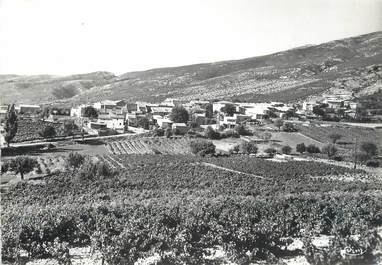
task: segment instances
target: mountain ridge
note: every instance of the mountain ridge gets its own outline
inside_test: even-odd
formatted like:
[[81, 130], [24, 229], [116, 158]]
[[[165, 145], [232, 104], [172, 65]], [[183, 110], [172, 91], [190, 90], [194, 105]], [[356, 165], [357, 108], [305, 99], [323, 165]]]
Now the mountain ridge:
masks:
[[[188, 100], [196, 98], [213, 100], [218, 99], [245, 100], [271, 100], [274, 96], [276, 100], [293, 101], [305, 98], [329, 90], [334, 87], [350, 90], [362, 90], [375, 85], [382, 78], [378, 67], [382, 62], [382, 31], [357, 36], [328, 42], [316, 45], [308, 45], [266, 55], [241, 59], [159, 68], [129, 72], [118, 75], [103, 71], [66, 76], [56, 76], [42, 75], [34, 76], [0, 75], [0, 93], [4, 96], [3, 103], [15, 102], [20, 103], [39, 103], [78, 104], [88, 101], [97, 101], [105, 98], [116, 99], [124, 98], [130, 101], [144, 100], [158, 102], [167, 97], [174, 97], [184, 100]], [[363, 85], [351, 85], [348, 79], [355, 79], [355, 83]], [[365, 71], [368, 66], [370, 70]]]

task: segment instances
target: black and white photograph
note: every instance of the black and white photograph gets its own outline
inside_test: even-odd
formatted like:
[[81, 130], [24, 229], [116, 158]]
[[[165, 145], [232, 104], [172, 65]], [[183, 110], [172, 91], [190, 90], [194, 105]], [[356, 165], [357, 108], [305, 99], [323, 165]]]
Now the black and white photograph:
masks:
[[0, 235], [1, 241], [0, 264], [37, 265], [382, 265], [382, 0], [0, 0]]

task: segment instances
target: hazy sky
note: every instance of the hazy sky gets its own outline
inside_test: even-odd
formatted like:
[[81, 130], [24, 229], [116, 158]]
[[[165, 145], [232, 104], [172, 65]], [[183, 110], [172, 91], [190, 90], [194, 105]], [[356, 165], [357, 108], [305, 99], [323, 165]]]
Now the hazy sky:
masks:
[[103, 70], [120, 74], [125, 72], [167, 66], [172, 66], [250, 57], [271, 53], [306, 44], [316, 44], [336, 39], [382, 30], [382, 0], [218, 0], [0, 0], [0, 74], [10, 73], [19, 74], [65, 74], [80, 73]]

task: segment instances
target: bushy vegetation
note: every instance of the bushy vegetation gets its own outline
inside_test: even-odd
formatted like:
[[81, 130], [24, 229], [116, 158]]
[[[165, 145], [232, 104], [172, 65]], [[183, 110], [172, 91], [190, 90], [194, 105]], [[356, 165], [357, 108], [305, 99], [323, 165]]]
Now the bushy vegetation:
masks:
[[191, 151], [194, 155], [195, 154], [203, 156], [209, 154], [214, 154], [215, 152], [215, 146], [212, 142], [203, 140], [197, 140], [195, 141], [191, 141], [190, 144]]
[[302, 154], [303, 153], [306, 151], [306, 147], [304, 143], [299, 143], [301, 144], [297, 144], [296, 147], [296, 151]]
[[319, 152], [321, 152], [320, 148], [313, 144], [311, 144], [306, 147], [306, 151], [311, 154], [321, 153]]
[[47, 126], [43, 128], [38, 132], [41, 137], [46, 138], [50, 138], [56, 136], [57, 133], [56, 132], [55, 128], [52, 126]]
[[84, 163], [85, 158], [86, 157], [80, 154], [75, 152], [71, 152], [66, 158], [65, 165], [68, 169], [70, 169], [74, 170], [80, 168], [83, 163]]
[[277, 150], [275, 148], [269, 147], [270, 148], [266, 148], [264, 151], [265, 153], [271, 157], [272, 157], [276, 154]]
[[171, 120], [177, 123], [187, 123], [189, 119], [189, 115], [188, 111], [182, 106], [181, 105], [173, 107], [171, 114]]
[[100, 179], [107, 178], [113, 176], [116, 172], [107, 164], [103, 162], [95, 162], [90, 159], [92, 158], [86, 158], [79, 169], [77, 173], [77, 178], [82, 181], [87, 180], [92, 180], [92, 181]]
[[296, 132], [297, 130], [293, 124], [288, 122], [287, 122], [282, 126], [282, 130], [285, 132]]
[[219, 139], [221, 138], [221, 134], [217, 131], [216, 131], [210, 126], [209, 125], [206, 129], [205, 133], [205, 137], [209, 139]]
[[20, 174], [22, 180], [23, 178], [24, 180], [24, 174], [26, 174], [34, 170], [38, 165], [38, 163], [36, 159], [28, 156], [18, 156], [6, 162], [7, 166], [2, 167], [2, 171], [5, 170], [5, 172], [9, 170], [13, 171], [17, 174]]
[[287, 155], [291, 154], [292, 150], [292, 148], [290, 146], [286, 145], [282, 147], [281, 150], [283, 154], [287, 154]]
[[239, 145], [239, 149], [241, 153], [246, 154], [256, 154], [258, 152], [258, 148], [255, 142], [251, 141], [250, 142], [244, 141]]
[[329, 157], [327, 158], [331, 158], [335, 156], [338, 150], [334, 144], [327, 144], [329, 145], [325, 145], [322, 149], [322, 153], [326, 154]]

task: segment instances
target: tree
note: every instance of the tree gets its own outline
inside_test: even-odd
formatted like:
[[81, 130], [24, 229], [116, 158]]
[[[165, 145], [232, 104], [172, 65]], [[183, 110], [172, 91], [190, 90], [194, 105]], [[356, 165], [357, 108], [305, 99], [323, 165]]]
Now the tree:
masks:
[[330, 138], [328, 139], [332, 139], [331, 140], [334, 145], [338, 140], [342, 138], [342, 135], [341, 135], [337, 133], [333, 133], [328, 136]]
[[64, 135], [67, 136], [73, 136], [74, 138], [74, 131], [78, 129], [78, 127], [75, 123], [75, 122], [71, 120], [68, 120], [64, 122], [62, 126], [62, 130]]
[[236, 125], [235, 127], [235, 131], [240, 135], [251, 135], [251, 132], [247, 130], [247, 129], [244, 125], [240, 124], [241, 125]]
[[281, 150], [283, 154], [285, 154], [289, 155], [291, 153], [292, 149], [290, 146], [286, 145], [284, 146], [283, 146]]
[[284, 121], [281, 119], [277, 119], [274, 121], [274, 125], [280, 130], [280, 128], [284, 125]]
[[176, 123], [187, 123], [189, 119], [189, 114], [187, 110], [182, 106], [180, 105], [176, 105], [178, 106], [173, 107], [171, 114], [171, 120], [175, 122]]
[[236, 111], [236, 106], [233, 104], [226, 104], [225, 106], [221, 108], [221, 111], [228, 115], [229, 116], [233, 116], [233, 115]]
[[99, 162], [95, 163], [90, 159], [92, 158], [88, 158], [83, 161], [83, 162], [77, 174], [77, 177], [80, 181], [85, 180], [93, 180], [107, 177], [111, 177], [117, 173], [105, 163], [103, 162]]
[[84, 115], [85, 117], [94, 118], [94, 119], [98, 118], [98, 113], [96, 109], [92, 106], [87, 106], [86, 108], [85, 106]]
[[56, 131], [54, 127], [49, 125], [50, 126], [47, 126], [42, 129], [38, 132], [41, 137], [46, 138], [50, 138], [56, 136]]
[[240, 146], [241, 145], [237, 144], [232, 148], [232, 152], [238, 153], [240, 150]]
[[8, 110], [6, 116], [5, 115], [4, 128], [5, 132], [4, 139], [6, 141], [8, 148], [10, 145], [10, 143], [15, 136], [17, 132], [18, 128], [17, 114], [16, 113], [14, 104], [12, 104], [12, 105], [8, 107]]
[[309, 153], [320, 153], [320, 151], [319, 147], [318, 147], [313, 144], [311, 144], [307, 146], [306, 151]]
[[329, 145], [325, 145], [322, 149], [322, 153], [326, 154], [329, 158], [333, 157], [337, 152], [338, 151], [334, 144], [327, 144]]
[[296, 151], [302, 154], [303, 153], [306, 151], [306, 147], [304, 143], [299, 143], [301, 144], [297, 144], [296, 147]]
[[213, 112], [213, 107], [212, 103], [208, 103], [206, 107], [206, 111], [205, 114], [206, 118], [210, 118], [209, 119], [213, 118], [214, 113]]
[[190, 142], [191, 153], [196, 154], [203, 156], [207, 154], [214, 154], [215, 152], [216, 147], [215, 146], [212, 142], [204, 140], [198, 140]]
[[371, 142], [363, 142], [360, 147], [361, 151], [365, 152], [365, 153], [371, 157], [376, 156], [378, 153], [378, 149], [375, 143]]
[[76, 169], [80, 168], [83, 163], [86, 157], [76, 152], [72, 152], [66, 157], [65, 164], [65, 165], [67, 168]]
[[24, 179], [24, 174], [26, 174], [32, 171], [38, 164], [37, 160], [28, 156], [18, 156], [10, 161], [10, 169], [16, 173], [17, 175], [19, 172], [22, 180]]
[[50, 108], [48, 107], [44, 107], [41, 112], [40, 115], [40, 117], [44, 122], [46, 117], [47, 118], [48, 118], [50, 114]]
[[268, 148], [264, 150], [265, 153], [272, 157], [276, 154], [276, 149], [272, 148]]
[[297, 131], [297, 130], [292, 123], [285, 123], [283, 126], [282, 130], [285, 132], [293, 132]]
[[240, 151], [245, 154], [256, 154], [258, 152], [258, 148], [255, 142], [251, 141], [250, 142], [244, 141], [240, 144], [239, 149]]
[[205, 135], [208, 139], [220, 139], [220, 133], [216, 131], [210, 126], [209, 126], [206, 128]]
[[172, 134], [172, 130], [169, 128], [167, 128], [165, 132], [166, 139], [167, 138], [171, 138]]
[[146, 117], [139, 117], [137, 121], [138, 126], [144, 128], [146, 130], [150, 129], [149, 128], [150, 123], [148, 118]]

